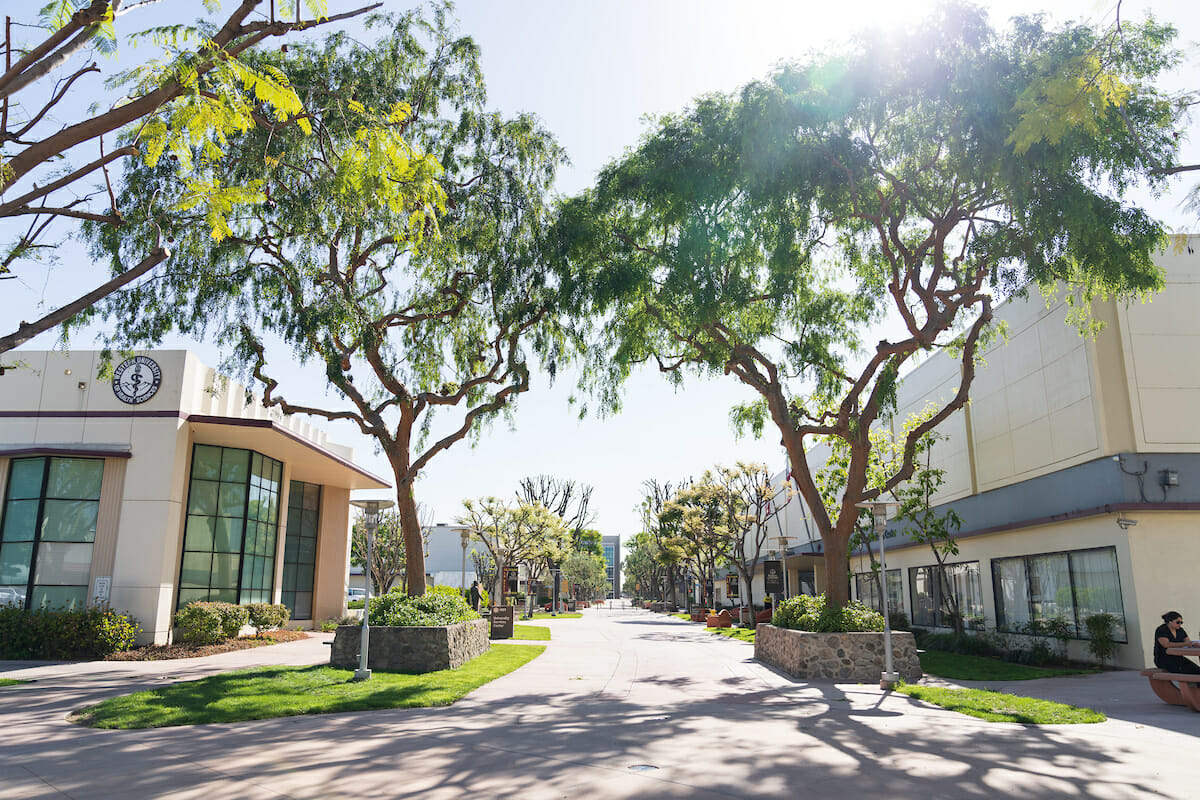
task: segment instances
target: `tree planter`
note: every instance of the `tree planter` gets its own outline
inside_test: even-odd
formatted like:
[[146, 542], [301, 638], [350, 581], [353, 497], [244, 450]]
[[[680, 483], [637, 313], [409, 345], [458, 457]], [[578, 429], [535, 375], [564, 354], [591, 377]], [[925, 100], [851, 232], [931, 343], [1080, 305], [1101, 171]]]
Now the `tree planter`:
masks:
[[[490, 649], [488, 620], [476, 619], [445, 626], [429, 627], [406, 627], [370, 626], [368, 657], [368, 667], [373, 670], [413, 673], [423, 673], [457, 668]], [[330, 665], [353, 670], [359, 666], [359, 652], [362, 626], [345, 625], [336, 629], [331, 655]]]
[[689, 612], [690, 616], [690, 621], [697, 622], [705, 622], [710, 613], [708, 609], [694, 609]]
[[728, 611], [722, 611], [718, 613], [706, 616], [706, 623], [708, 628], [722, 628], [731, 627], [732, 623], [732, 618]]
[[[818, 633], [781, 629], [769, 624], [760, 624], [757, 628], [755, 643], [755, 658], [780, 669], [796, 679], [876, 683], [884, 670], [884, 633]], [[906, 681], [917, 681], [922, 675], [914, 638], [910, 632], [892, 632], [894, 670]]]

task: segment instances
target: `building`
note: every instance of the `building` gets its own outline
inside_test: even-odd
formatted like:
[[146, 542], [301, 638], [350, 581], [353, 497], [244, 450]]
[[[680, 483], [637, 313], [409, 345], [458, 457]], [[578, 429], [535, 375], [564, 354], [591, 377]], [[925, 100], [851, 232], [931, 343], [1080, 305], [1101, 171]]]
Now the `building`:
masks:
[[287, 418], [246, 398], [244, 388], [222, 377], [187, 351], [147, 351], [117, 364], [111, 378], [98, 379], [99, 352], [13, 352], [25, 366], [0, 375], [0, 595], [35, 608], [76, 607], [99, 602], [135, 616], [143, 629], [142, 641], [167, 642], [175, 610], [194, 600], [285, 603], [301, 627], [344, 614], [349, 555], [350, 491], [387, 488], [389, 483], [356, 465], [352, 450], [328, 441], [325, 434], [297, 417]]
[[620, 568], [621, 564], [620, 547], [620, 535], [615, 535], [601, 537], [601, 545], [605, 566], [607, 584], [606, 591], [606, 598], [621, 598], [621, 583]]
[[[968, 626], [1014, 634], [1061, 619], [1070, 637], [1068, 655], [1087, 659], [1086, 617], [1103, 612], [1117, 617], [1118, 665], [1141, 668], [1152, 662], [1151, 636], [1163, 612], [1177, 609], [1187, 620], [1200, 617], [1200, 603], [1192, 590], [1200, 549], [1200, 400], [1200, 237], [1191, 236], [1184, 247], [1160, 255], [1167, 287], [1149, 303], [1097, 302], [1093, 310], [1105, 327], [1096, 337], [1083, 336], [1067, 321], [1068, 305], [1060, 298], [1015, 299], [998, 307], [995, 315], [1008, 326], [1007, 338], [985, 351], [971, 390], [971, 402], [938, 429], [949, 437], [933, 449], [934, 466], [946, 470], [946, 481], [934, 501], [939, 511], [953, 508], [962, 520], [957, 554], [950, 559], [944, 584], [929, 546], [913, 544], [890, 522], [886, 545], [888, 605], [904, 612], [915, 626], [947, 628], [951, 591]], [[820, 542], [798, 498], [790, 503], [782, 523], [791, 539], [785, 566], [790, 588], [821, 593], [826, 585]], [[939, 353], [909, 373], [900, 386], [895, 424], [949, 397], [958, 384], [958, 364]], [[852, 557], [852, 596], [880, 605], [867, 556], [861, 552]], [[818, 449], [809, 454], [810, 464], [822, 463], [826, 454]]]

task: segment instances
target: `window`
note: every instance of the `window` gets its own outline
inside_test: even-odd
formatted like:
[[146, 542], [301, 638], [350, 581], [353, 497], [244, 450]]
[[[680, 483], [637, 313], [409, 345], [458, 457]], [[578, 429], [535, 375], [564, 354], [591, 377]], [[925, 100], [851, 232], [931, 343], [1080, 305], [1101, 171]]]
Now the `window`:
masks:
[[312, 607], [321, 489], [320, 485], [291, 481], [289, 491], [288, 512], [284, 548], [281, 602], [289, 608], [293, 619], [312, 619]]
[[946, 565], [943, 572], [937, 565], [909, 568], [911, 597], [913, 609], [912, 624], [929, 627], [953, 627], [952, 614], [956, 603], [967, 627], [976, 627], [983, 616], [982, 594], [978, 561]]
[[[856, 595], [858, 600], [882, 613], [882, 605], [878, 590], [878, 584], [873, 573], [855, 573]], [[904, 605], [901, 570], [897, 569], [888, 569], [886, 573], [888, 607], [891, 614], [904, 613]]]
[[222, 601], [234, 603], [270, 602], [272, 597], [282, 463], [252, 451], [196, 444], [193, 452], [178, 603], [180, 608], [194, 601]]
[[81, 608], [86, 606], [104, 463], [103, 459], [37, 457], [14, 459], [11, 463], [0, 537], [0, 596], [34, 608]]
[[1116, 641], [1126, 642], [1127, 638], [1115, 548], [1108, 547], [992, 560], [992, 568], [998, 630], [1025, 633], [1038, 622], [1055, 619], [1065, 620], [1075, 638], [1086, 638], [1086, 618], [1097, 613], [1113, 614], [1118, 620], [1115, 632]]

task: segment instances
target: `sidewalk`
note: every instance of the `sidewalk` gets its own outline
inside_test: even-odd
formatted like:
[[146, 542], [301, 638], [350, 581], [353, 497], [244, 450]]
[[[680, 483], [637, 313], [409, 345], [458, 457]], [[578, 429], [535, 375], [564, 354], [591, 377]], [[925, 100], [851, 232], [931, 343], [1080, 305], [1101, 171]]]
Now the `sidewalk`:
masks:
[[96, 731], [67, 724], [66, 713], [104, 696], [255, 663], [322, 663], [328, 656], [321, 638], [185, 662], [26, 666], [0, 665], [0, 677], [37, 677], [36, 685], [0, 690], [0, 798], [311, 798], [335, 796], [395, 798], [615, 798], [844, 797], [868, 793], [894, 798], [982, 797], [1003, 794], [1023, 798], [1081, 798], [1194, 797], [1196, 781], [1188, 754], [1200, 741], [1200, 715], [1158, 702], [1142, 677], [1127, 672], [1011, 684], [1019, 693], [1068, 700], [1110, 713], [1106, 724], [1040, 727], [987, 723], [880, 691], [876, 686], [797, 683], [752, 660], [752, 647], [669, 617], [638, 610], [596, 608], [579, 619], [537, 620], [555, 635], [543, 656], [446, 708], [363, 712], [142, 731]]

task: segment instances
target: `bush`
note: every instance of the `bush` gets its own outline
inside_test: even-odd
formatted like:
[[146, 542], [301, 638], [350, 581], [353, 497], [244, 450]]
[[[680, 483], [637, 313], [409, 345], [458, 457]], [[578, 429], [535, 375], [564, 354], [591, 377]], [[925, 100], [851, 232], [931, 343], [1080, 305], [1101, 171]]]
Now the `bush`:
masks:
[[993, 656], [998, 655], [998, 651], [989, 639], [984, 637], [966, 634], [944, 633], [924, 633], [917, 642], [922, 649], [948, 652], [966, 655], [987, 656]]
[[97, 658], [131, 648], [141, 630], [136, 620], [130, 616], [118, 613], [105, 605], [76, 610], [37, 610], [27, 611], [15, 606], [0, 607], [0, 659], [37, 659], [64, 660]]
[[175, 614], [175, 624], [179, 631], [179, 641], [194, 644], [213, 644], [227, 638], [235, 638], [249, 621], [249, 614], [247, 607], [223, 602], [192, 602]]
[[824, 595], [812, 596], [800, 595], [783, 601], [776, 609], [772, 622], [776, 627], [815, 632], [880, 632], [884, 630], [884, 620], [882, 614], [857, 601], [852, 601], [840, 609], [827, 608]]
[[282, 627], [290, 617], [290, 610], [283, 604], [252, 603], [246, 606], [250, 625], [255, 628], [255, 636], [261, 636], [264, 631]]
[[1089, 616], [1084, 620], [1089, 635], [1088, 648], [1092, 655], [1096, 657], [1100, 664], [1102, 666], [1117, 653], [1117, 643], [1115, 639], [1115, 629], [1118, 621], [1115, 615], [1104, 613]]
[[[455, 589], [449, 592], [443, 591], [430, 591], [419, 597], [389, 594], [372, 603], [370, 623], [387, 626], [443, 626], [479, 618], [479, 614], [475, 612]], [[432, 587], [436, 589], [451, 587]]]

